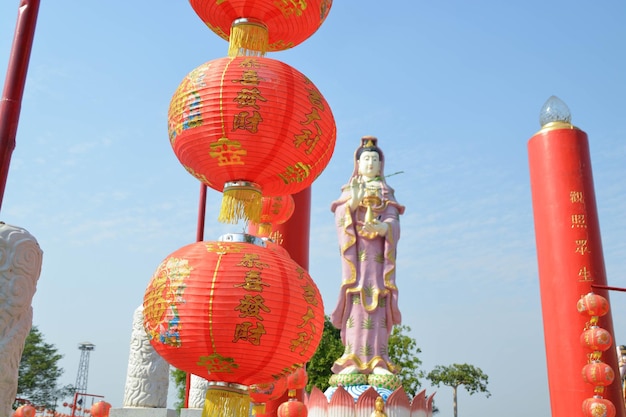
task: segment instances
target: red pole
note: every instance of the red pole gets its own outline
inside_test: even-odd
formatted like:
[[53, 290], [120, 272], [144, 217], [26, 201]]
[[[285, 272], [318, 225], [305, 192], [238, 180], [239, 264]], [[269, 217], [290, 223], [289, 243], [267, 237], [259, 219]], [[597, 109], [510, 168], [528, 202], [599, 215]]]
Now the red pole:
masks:
[[[609, 299], [608, 291], [602, 287], [607, 285], [587, 136], [585, 132], [570, 125], [560, 124], [553, 128], [548, 124], [528, 141], [528, 147], [531, 185], [545, 342], [547, 365], [552, 417], [582, 416], [582, 404], [585, 399], [593, 397], [595, 387], [583, 380], [582, 369], [589, 362], [588, 351], [581, 345], [580, 337], [591, 317], [577, 312], [577, 301], [585, 294], [592, 292]], [[615, 405], [618, 417], [625, 416], [624, 403], [619, 377], [604, 391], [603, 396]], [[601, 359], [614, 370], [618, 370], [617, 357], [613, 347], [602, 354]], [[615, 340], [611, 312], [598, 320], [598, 326], [608, 331]]]
[[[293, 195], [295, 206], [294, 212], [290, 219], [276, 228], [282, 238], [282, 245], [289, 253], [292, 258], [302, 267], [308, 271], [309, 265], [309, 247], [310, 225], [311, 199], [311, 187], [309, 187], [298, 193]], [[288, 400], [288, 393], [286, 392], [280, 399], [267, 402], [264, 417], [276, 417], [278, 407], [284, 402]], [[304, 390], [297, 390], [296, 398], [303, 402]]]
[[[200, 187], [200, 192], [198, 212], [197, 227], [196, 242], [201, 242], [204, 238], [204, 233], [206, 213], [207, 191], [207, 186], [201, 182]], [[190, 390], [191, 380], [191, 373], [187, 372], [186, 375], [186, 379], [185, 394], [184, 399], [183, 408], [188, 408]]]
[[0, 103], [0, 208], [2, 203], [7, 180], [11, 156], [15, 146], [15, 140], [21, 107], [22, 99], [35, 30], [40, 0], [21, 0], [19, 8], [13, 43], [6, 76], [2, 99]]

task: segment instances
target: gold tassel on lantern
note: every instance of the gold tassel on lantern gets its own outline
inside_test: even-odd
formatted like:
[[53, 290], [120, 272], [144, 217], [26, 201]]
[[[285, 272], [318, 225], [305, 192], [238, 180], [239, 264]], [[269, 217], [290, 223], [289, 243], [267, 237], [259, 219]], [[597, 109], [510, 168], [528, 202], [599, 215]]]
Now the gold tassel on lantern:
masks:
[[222, 201], [218, 221], [225, 223], [235, 224], [240, 220], [249, 220], [256, 223], [260, 221], [262, 205], [262, 195], [258, 185], [250, 182], [242, 181], [227, 182], [224, 186]]
[[242, 385], [231, 383], [213, 382], [209, 382], [208, 385], [204, 407], [202, 413], [202, 417], [213, 417], [217, 416], [238, 417], [248, 417], [250, 406], [250, 398], [246, 387]]
[[253, 19], [242, 18], [234, 21], [232, 25], [229, 40], [228, 57], [246, 56], [265, 56], [268, 48], [269, 36], [267, 27], [261, 22]]

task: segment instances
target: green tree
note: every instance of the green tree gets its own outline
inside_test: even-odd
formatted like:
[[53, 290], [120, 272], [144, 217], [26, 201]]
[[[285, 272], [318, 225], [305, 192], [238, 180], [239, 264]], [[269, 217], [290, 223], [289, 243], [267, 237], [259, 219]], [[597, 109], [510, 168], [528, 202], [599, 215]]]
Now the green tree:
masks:
[[340, 336], [340, 330], [334, 327], [330, 321], [329, 317], [325, 316], [324, 328], [322, 338], [314, 355], [306, 366], [308, 377], [308, 382], [306, 388], [308, 393], [315, 386], [324, 392], [329, 386], [329, 379], [332, 374], [331, 368], [335, 360], [339, 358], [343, 353], [344, 349]]
[[70, 385], [58, 388], [57, 383], [64, 371], [58, 364], [63, 355], [59, 354], [55, 346], [45, 342], [43, 336], [36, 326], [33, 326], [27, 336], [18, 371], [18, 380], [17, 397], [29, 400], [36, 406], [41, 406], [54, 411], [57, 400], [74, 393], [74, 388]]
[[402, 381], [403, 388], [410, 396], [414, 396], [418, 391], [421, 385], [420, 378], [425, 374], [418, 369], [422, 363], [418, 356], [421, 351], [417, 346], [415, 339], [411, 338], [408, 334], [412, 329], [406, 325], [399, 325], [393, 327], [388, 343], [389, 356], [392, 362], [401, 369], [398, 374]]
[[457, 417], [457, 388], [463, 385], [470, 395], [480, 392], [486, 393], [487, 398], [491, 395], [487, 389], [488, 381], [488, 377], [481, 369], [468, 364], [453, 364], [449, 366], [437, 365], [432, 371], [427, 374], [426, 378], [438, 387], [442, 384], [453, 388], [453, 401], [454, 417]]
[[178, 401], [173, 405], [178, 412], [184, 405], [186, 382], [187, 373], [185, 371], [172, 367], [171, 368], [170, 376], [175, 385], [176, 389], [176, 397]]

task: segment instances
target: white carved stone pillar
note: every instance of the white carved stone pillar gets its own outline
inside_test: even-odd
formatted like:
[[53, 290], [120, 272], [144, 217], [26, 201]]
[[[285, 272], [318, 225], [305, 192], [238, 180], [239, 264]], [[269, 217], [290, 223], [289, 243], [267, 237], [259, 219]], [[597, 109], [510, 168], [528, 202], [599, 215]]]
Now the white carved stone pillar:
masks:
[[127, 374], [123, 407], [166, 408], [169, 380], [169, 364], [153, 349], [143, 325], [143, 306], [141, 305], [134, 312]]
[[188, 405], [188, 408], [193, 409], [203, 409], [205, 401], [207, 388], [208, 388], [208, 381], [201, 377], [192, 374], [191, 376]]
[[19, 365], [23, 351], [25, 340], [31, 329], [33, 313], [32, 306], [32, 300], [41, 271], [43, 253], [34, 237], [24, 229], [0, 222], [0, 396], [0, 416], [9, 416], [13, 414], [11, 408], [17, 392]]

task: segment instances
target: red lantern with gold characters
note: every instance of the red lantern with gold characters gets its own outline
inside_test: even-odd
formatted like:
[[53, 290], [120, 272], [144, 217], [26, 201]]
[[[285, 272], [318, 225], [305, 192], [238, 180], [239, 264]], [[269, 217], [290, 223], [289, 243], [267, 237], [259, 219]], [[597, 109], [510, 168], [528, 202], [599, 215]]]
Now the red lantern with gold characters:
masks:
[[616, 409], [614, 404], [611, 401], [598, 396], [594, 396], [596, 397], [586, 399], [583, 401], [582, 410], [585, 417], [615, 417], [616, 413]]
[[90, 411], [92, 416], [95, 417], [107, 417], [109, 416], [109, 412], [111, 408], [111, 404], [105, 401], [98, 401], [92, 405]]
[[179, 161], [191, 174], [210, 187], [223, 193], [222, 206], [218, 220], [224, 223], [235, 223], [242, 219], [260, 222], [262, 196], [282, 196], [296, 193], [308, 187], [327, 165], [333, 153], [336, 137], [336, 127], [330, 107], [320, 92], [308, 78], [287, 64], [269, 58], [240, 56], [213, 60], [198, 67], [187, 75], [173, 95], [168, 114], [170, 143]]
[[602, 386], [602, 387], [610, 385], [614, 381], [615, 373], [611, 367], [605, 363], [600, 361], [594, 361], [584, 366], [582, 372], [583, 378], [586, 382], [591, 384], [595, 386]]
[[312, 35], [322, 25], [328, 14], [333, 0], [281, 1], [253, 0], [234, 0], [218, 1], [190, 0], [190, 4], [196, 13], [209, 28], [220, 37], [230, 42], [229, 55], [238, 54], [237, 47], [262, 53], [285, 50], [293, 47], [301, 43]]
[[584, 331], [581, 335], [580, 341], [582, 346], [587, 348], [592, 351], [605, 351], [609, 349], [612, 345], [612, 338], [609, 332], [605, 329], [601, 328], [597, 326], [591, 326], [590, 328]]
[[[217, 242], [198, 242], [186, 246], [169, 255], [158, 268], [148, 286], [144, 298], [144, 326], [154, 349], [167, 361], [176, 368], [192, 373], [215, 383], [209, 385], [203, 416], [219, 412], [224, 391], [237, 391], [235, 395], [240, 395], [248, 385], [265, 382], [289, 373], [299, 364], [309, 360], [317, 348], [323, 332], [324, 314], [322, 298], [316, 285], [307, 272], [288, 256], [285, 250], [253, 236], [244, 234], [223, 235]], [[221, 384], [238, 384], [235, 388]]]
[[600, 295], [591, 292], [581, 297], [577, 304], [577, 309], [579, 313], [586, 313], [590, 316], [596, 316], [601, 317], [607, 314], [609, 310], [609, 305], [608, 300], [604, 297]]

